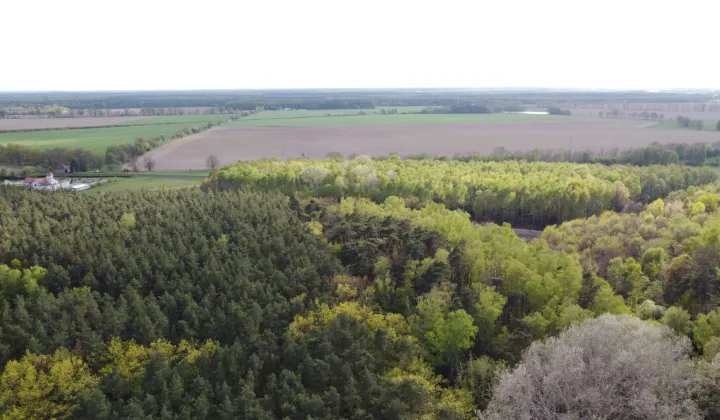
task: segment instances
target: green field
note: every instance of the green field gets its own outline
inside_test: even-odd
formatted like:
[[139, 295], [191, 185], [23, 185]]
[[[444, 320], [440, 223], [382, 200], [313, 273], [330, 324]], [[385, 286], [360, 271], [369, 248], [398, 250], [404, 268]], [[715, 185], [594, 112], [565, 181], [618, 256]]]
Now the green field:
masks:
[[208, 170], [168, 170], [164, 171], [156, 171], [149, 173], [140, 173], [136, 176], [144, 177], [143, 176], [147, 177], [170, 176], [185, 177], [192, 178], [199, 177], [203, 178], [208, 176], [211, 172]]
[[[649, 127], [653, 129], [668, 130], [691, 130], [698, 131], [696, 129], [681, 126], [675, 121], [661, 121]], [[717, 129], [717, 121], [704, 121], [703, 131], [715, 131], [720, 133]]]
[[[345, 126], [391, 124], [429, 124], [444, 123], [499, 122], [528, 121], [559, 119], [565, 119], [569, 117], [559, 116], [520, 114], [404, 114], [390, 115], [370, 114], [372, 115], [330, 116], [315, 116], [304, 118], [283, 118], [279, 117], [264, 119], [243, 119], [230, 122], [226, 126], [288, 127], [293, 126]], [[265, 113], [258, 113], [255, 117], [263, 115]]]
[[80, 193], [97, 193], [145, 189], [158, 189], [199, 186], [202, 182], [204, 178], [184, 178], [135, 177], [131, 178], [110, 178], [107, 183], [83, 191]]
[[82, 129], [65, 129], [41, 131], [10, 132], [0, 133], [0, 144], [17, 143], [30, 147], [45, 148], [81, 148], [89, 150], [96, 154], [103, 155], [109, 146], [120, 145], [134, 142], [138, 138], [150, 138], [163, 135], [169, 138], [181, 129], [195, 127], [203, 124], [188, 122], [181, 122], [169, 124], [139, 125], [124, 127], [105, 127]]
[[[174, 178], [172, 177], [191, 178], [205, 178], [210, 174], [210, 170], [205, 169], [201, 170], [168, 170], [148, 172], [144, 171], [138, 172], [113, 172], [91, 173], [92, 177], [103, 177], [110, 178], [130, 175], [134, 178], [162, 178], [167, 177]], [[80, 172], [79, 176], [83, 176], [84, 174]]]

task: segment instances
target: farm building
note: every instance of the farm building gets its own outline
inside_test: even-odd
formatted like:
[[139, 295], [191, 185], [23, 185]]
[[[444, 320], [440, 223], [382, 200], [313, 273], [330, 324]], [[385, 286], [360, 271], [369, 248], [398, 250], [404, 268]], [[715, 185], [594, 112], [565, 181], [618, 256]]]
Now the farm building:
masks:
[[69, 181], [65, 180], [56, 180], [51, 172], [48, 172], [45, 178], [26, 178], [23, 183], [29, 188], [35, 190], [47, 190], [54, 191], [60, 189], [69, 187]]
[[74, 192], [86, 190], [92, 187], [90, 186], [92, 185], [85, 183], [78, 183], [80, 184], [76, 184], [69, 186], [69, 190]]

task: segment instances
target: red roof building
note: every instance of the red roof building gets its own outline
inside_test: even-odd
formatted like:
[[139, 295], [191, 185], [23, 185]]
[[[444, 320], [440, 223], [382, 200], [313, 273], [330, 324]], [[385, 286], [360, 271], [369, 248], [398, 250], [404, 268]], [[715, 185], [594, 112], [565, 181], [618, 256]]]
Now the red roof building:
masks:
[[50, 189], [54, 189], [58, 188], [58, 181], [54, 179], [53, 173], [48, 172], [45, 178], [27, 178], [23, 181], [27, 186], [33, 189], [46, 189], [46, 187]]

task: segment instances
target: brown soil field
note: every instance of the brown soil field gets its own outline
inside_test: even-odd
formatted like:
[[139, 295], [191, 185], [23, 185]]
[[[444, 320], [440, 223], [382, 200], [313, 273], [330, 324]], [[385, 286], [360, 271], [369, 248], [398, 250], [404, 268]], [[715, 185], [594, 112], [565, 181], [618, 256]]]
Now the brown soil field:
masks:
[[608, 150], [615, 148], [623, 149], [646, 146], [652, 143], [686, 142], [691, 143], [720, 141], [720, 137], [717, 133], [686, 130], [659, 130], [643, 128], [648, 123], [643, 121], [601, 119], [573, 119], [566, 120], [538, 121], [507, 123], [424, 124], [327, 127], [219, 127], [175, 141], [149, 152], [156, 162], [156, 170], [173, 170], [204, 169], [208, 155], [216, 155], [223, 166], [241, 160], [253, 160], [266, 157], [285, 158], [298, 158], [303, 154], [309, 158], [322, 158], [329, 152], [340, 152], [346, 155], [355, 153], [379, 156], [395, 152], [402, 156], [423, 153], [448, 156], [473, 152], [488, 154], [499, 146], [511, 151], [518, 151], [536, 149]]
[[[171, 109], [183, 109], [187, 115], [194, 115], [203, 114], [207, 110], [214, 108], [212, 107], [164, 107]], [[127, 109], [106, 109], [105, 111], [109, 112], [112, 116], [118, 115], [122, 115]], [[127, 110], [132, 114], [136, 114], [139, 116], [142, 108], [128, 108]]]
[[138, 119], [144, 119], [149, 117], [79, 117], [77, 118], [36, 118], [14, 119], [0, 119], [0, 131], [28, 130], [29, 129], [55, 129], [81, 127], [98, 127], [119, 124], [123, 122]]

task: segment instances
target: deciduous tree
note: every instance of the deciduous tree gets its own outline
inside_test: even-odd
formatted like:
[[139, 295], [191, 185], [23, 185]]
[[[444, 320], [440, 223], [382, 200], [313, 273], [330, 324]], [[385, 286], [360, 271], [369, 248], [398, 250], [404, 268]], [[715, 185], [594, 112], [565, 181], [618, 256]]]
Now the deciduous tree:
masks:
[[534, 343], [525, 354], [517, 367], [501, 375], [488, 409], [480, 414], [480, 419], [549, 419], [553, 418], [654, 419], [702, 419], [691, 397], [696, 376], [687, 362], [690, 345], [687, 337], [680, 337], [667, 327], [651, 325], [633, 317], [605, 315], [597, 319], [587, 321], [543, 342]]
[[206, 162], [206, 167], [211, 170], [217, 168], [219, 165], [219, 160], [216, 155], [211, 155], [207, 157]]
[[152, 171], [154, 169], [156, 162], [154, 158], [150, 156], [146, 156], [143, 160], [143, 163], [145, 167], [148, 171]]

